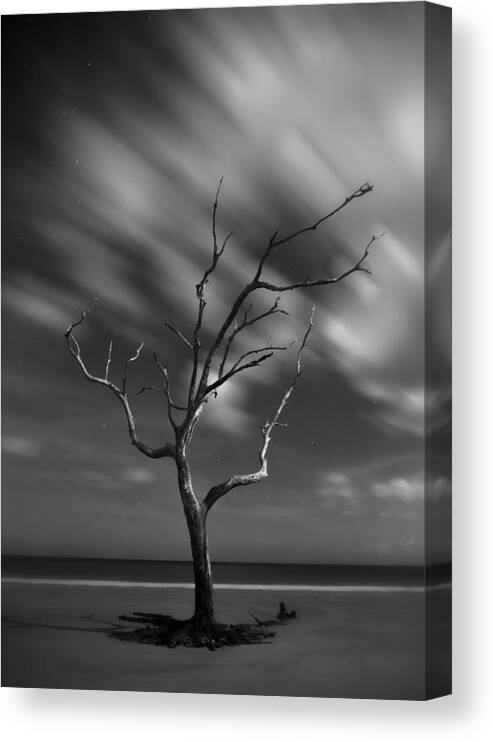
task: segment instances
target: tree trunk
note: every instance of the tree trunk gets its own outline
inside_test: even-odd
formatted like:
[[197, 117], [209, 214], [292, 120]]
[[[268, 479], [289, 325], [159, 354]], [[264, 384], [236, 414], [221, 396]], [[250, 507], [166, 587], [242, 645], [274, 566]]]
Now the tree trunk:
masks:
[[182, 443], [176, 446], [176, 460], [180, 493], [189, 532], [193, 564], [195, 584], [195, 608], [191, 623], [196, 633], [206, 638], [214, 638], [217, 632], [214, 616], [212, 579], [206, 530], [206, 511], [197, 500], [194, 495], [185, 446]]
[[206, 635], [213, 636], [216, 630], [213, 603], [213, 591], [211, 569], [205, 521], [205, 516], [201, 508], [189, 508], [186, 513], [191, 545], [195, 584], [195, 609], [192, 621], [197, 631]]

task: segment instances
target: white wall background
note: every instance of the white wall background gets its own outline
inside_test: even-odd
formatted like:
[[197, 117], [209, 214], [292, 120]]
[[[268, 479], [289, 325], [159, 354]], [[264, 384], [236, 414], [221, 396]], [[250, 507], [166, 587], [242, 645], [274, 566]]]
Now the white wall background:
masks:
[[[454, 136], [455, 140], [454, 251], [454, 611], [454, 696], [427, 703], [243, 697], [1, 689], [0, 708], [4, 738], [10, 741], [34, 739], [38, 742], [113, 740], [135, 742], [152, 738], [184, 742], [201, 737], [201, 741], [306, 740], [316, 739], [414, 742], [419, 737], [433, 742], [484, 739], [493, 732], [491, 706], [493, 659], [491, 629], [493, 622], [491, 579], [493, 501], [490, 477], [492, 402], [493, 245], [491, 239], [491, 133], [493, 129], [491, 74], [493, 67], [493, 14], [491, 0], [450, 0], [454, 13]], [[187, 2], [104, 0], [2, 0], [1, 13], [78, 11], [201, 6], [207, 2]], [[214, 6], [270, 4], [263, 2], [216, 2]]]

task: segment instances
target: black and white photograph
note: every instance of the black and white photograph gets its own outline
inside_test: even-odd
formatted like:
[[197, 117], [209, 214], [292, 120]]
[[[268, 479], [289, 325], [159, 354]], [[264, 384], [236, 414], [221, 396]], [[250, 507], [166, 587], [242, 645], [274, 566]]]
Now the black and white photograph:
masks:
[[451, 693], [451, 8], [420, 2], [9, 15], [2, 18], [2, 686], [27, 688], [404, 700], [425, 700]]

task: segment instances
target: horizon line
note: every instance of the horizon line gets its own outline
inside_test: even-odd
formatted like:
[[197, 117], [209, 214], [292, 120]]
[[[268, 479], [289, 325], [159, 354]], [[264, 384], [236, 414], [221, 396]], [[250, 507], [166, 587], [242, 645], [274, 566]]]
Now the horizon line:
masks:
[[[391, 568], [418, 569], [426, 569], [431, 567], [452, 566], [452, 561], [415, 564], [391, 563], [332, 562], [285, 562], [251, 561], [211, 560], [211, 564], [238, 565], [260, 565], [283, 566], [352, 567]], [[8, 558], [51, 559], [71, 559], [117, 561], [161, 562], [166, 563], [193, 564], [192, 559], [175, 559], [140, 557], [119, 557], [97, 556], [51, 555], [1, 553], [1, 559]]]

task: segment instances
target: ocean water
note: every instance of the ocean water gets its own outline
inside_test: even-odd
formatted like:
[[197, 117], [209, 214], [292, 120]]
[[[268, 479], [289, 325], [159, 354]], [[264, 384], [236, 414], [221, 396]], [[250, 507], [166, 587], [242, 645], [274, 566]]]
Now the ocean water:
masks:
[[[448, 565], [437, 565], [426, 570], [422, 567], [337, 565], [238, 563], [217, 562], [212, 565], [215, 589], [235, 589], [302, 590], [326, 591], [361, 590], [420, 590], [427, 586], [446, 584], [450, 581], [450, 569]], [[186, 588], [193, 588], [193, 571], [191, 562], [36, 557], [4, 556], [2, 560], [2, 581], [10, 583], [35, 582], [41, 584], [78, 584], [125, 587], [157, 587], [170, 586]]]

